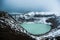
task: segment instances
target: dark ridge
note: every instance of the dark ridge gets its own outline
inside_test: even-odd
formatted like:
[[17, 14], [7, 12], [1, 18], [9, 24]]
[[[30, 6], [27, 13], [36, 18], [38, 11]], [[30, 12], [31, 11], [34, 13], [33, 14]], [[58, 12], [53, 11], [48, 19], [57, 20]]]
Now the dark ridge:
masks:
[[37, 14], [39, 15], [34, 15], [34, 17], [47, 17], [56, 16], [54, 14], [50, 15], [43, 15]]
[[16, 21], [8, 12], [0, 11], [0, 17], [8, 18], [12, 18], [15, 22]]
[[56, 18], [50, 18], [47, 20], [46, 21], [48, 24], [49, 22], [53, 24], [52, 25], [51, 24], [52, 28], [57, 28], [58, 24]]

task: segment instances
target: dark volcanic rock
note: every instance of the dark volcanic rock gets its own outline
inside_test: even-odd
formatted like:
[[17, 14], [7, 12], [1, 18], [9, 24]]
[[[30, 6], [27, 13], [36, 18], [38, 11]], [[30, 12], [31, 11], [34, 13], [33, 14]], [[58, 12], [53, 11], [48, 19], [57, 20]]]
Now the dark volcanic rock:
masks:
[[12, 30], [9, 28], [1, 28], [0, 26], [0, 40], [35, 40], [33, 39], [27, 35], [22, 33], [21, 34], [17, 34], [14, 30]]

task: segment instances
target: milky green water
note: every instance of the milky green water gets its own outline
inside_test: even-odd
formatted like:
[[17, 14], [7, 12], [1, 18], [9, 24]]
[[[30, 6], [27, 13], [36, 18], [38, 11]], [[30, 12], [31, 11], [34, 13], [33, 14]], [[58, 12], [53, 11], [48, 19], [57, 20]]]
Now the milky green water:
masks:
[[22, 27], [26, 29], [29, 33], [34, 34], [43, 34], [49, 31], [50, 31], [51, 27], [51, 26], [45, 24], [41, 24], [31, 23], [25, 23], [21, 24]]

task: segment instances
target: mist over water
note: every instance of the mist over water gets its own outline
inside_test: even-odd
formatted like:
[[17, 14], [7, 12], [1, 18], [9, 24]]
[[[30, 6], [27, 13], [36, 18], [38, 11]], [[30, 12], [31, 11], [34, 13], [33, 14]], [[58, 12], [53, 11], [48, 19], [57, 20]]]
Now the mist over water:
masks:
[[0, 10], [4, 10], [10, 12], [16, 12], [25, 13], [33, 11], [34, 12], [51, 12], [49, 11], [53, 12], [57, 12], [60, 13], [60, 9], [59, 0], [2, 0], [2, 8], [1, 6], [2, 9]]

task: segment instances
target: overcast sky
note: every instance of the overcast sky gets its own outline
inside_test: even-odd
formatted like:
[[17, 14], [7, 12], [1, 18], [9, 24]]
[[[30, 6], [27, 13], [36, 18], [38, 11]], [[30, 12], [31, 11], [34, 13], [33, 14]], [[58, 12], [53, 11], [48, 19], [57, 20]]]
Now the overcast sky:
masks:
[[30, 11], [37, 12], [35, 11], [44, 12], [49, 12], [47, 11], [56, 12], [60, 12], [60, 4], [59, 0], [0, 0], [2, 2], [2, 6], [1, 10], [4, 10], [10, 12], [20, 12], [25, 13]]

